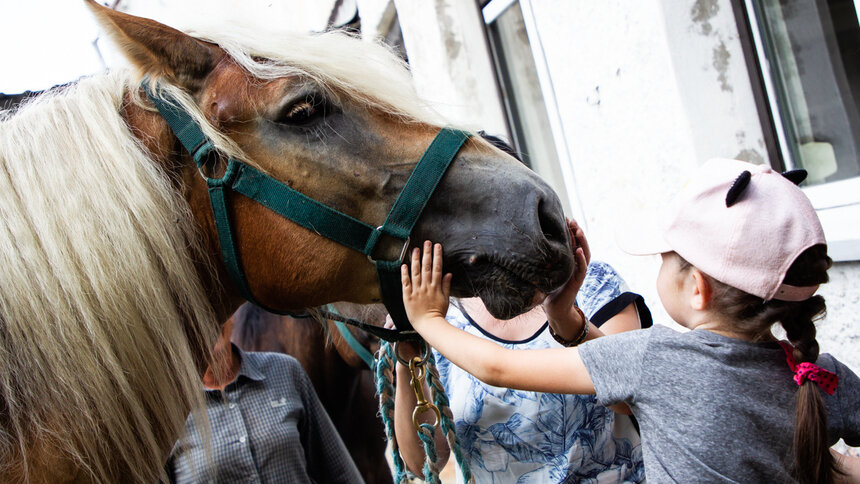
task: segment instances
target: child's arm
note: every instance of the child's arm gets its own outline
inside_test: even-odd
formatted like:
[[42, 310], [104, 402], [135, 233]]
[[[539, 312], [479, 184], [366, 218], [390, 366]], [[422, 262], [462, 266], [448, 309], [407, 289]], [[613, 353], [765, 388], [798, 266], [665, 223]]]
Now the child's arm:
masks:
[[442, 275], [442, 249], [440, 244], [433, 246], [428, 240], [424, 245], [423, 256], [417, 248], [413, 251], [410, 271], [405, 263], [401, 269], [404, 304], [412, 325], [428, 342], [453, 363], [488, 384], [499, 387], [550, 393], [594, 394], [595, 390], [584, 364], [575, 348], [535, 350], [508, 350], [490, 341], [479, 338], [449, 325], [445, 319], [450, 291], [451, 274]]

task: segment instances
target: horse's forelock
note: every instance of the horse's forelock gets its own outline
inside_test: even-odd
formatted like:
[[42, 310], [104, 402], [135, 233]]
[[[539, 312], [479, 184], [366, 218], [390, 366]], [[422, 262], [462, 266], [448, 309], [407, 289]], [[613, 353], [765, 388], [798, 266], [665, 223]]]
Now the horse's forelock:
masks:
[[329, 32], [313, 34], [294, 32], [270, 32], [233, 25], [226, 29], [221, 25], [215, 31], [205, 26], [190, 30], [191, 35], [216, 43], [222, 48], [240, 65], [254, 76], [261, 79], [272, 79], [300, 75], [310, 78], [324, 87], [343, 94], [403, 120], [433, 124], [443, 124], [444, 120], [419, 98], [414, 89], [407, 64], [385, 45], [377, 41], [365, 41], [341, 32]]

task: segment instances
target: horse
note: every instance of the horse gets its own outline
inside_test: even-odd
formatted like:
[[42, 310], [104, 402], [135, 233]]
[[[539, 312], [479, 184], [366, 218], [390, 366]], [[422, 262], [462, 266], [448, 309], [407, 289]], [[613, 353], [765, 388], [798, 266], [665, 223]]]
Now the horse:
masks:
[[[373, 375], [368, 365], [350, 345], [332, 320], [321, 324], [317, 318], [308, 317], [302, 318], [273, 314], [246, 302], [232, 316], [233, 326], [231, 340], [245, 351], [270, 351], [288, 354], [296, 358], [306, 371], [320, 400], [338, 431], [358, 468], [367, 483], [392, 483], [391, 472], [385, 456], [386, 443], [384, 427], [378, 415], [378, 403]], [[367, 309], [349, 308], [343, 309], [341, 303], [340, 310], [352, 314], [360, 313], [363, 321], [383, 322], [386, 313], [381, 305], [371, 306]], [[378, 338], [359, 330], [350, 330], [355, 341], [371, 353], [375, 353], [379, 345]]]
[[[380, 226], [419, 159], [445, 124], [416, 98], [406, 66], [383, 46], [335, 33], [311, 35], [266, 32], [233, 24], [188, 34], [151, 20], [127, 15], [86, 0], [96, 19], [134, 66], [90, 77], [36, 98], [0, 120], [0, 390], [0, 482], [152, 482], [164, 475], [162, 467], [191, 410], [201, 415], [204, 404], [200, 381], [221, 325], [250, 294], [267, 307], [285, 312], [340, 301], [369, 304], [381, 300], [380, 280], [366, 254], [331, 240], [236, 191], [223, 192], [217, 217], [209, 183], [239, 161], [283, 185], [370, 226]], [[454, 274], [454, 296], [480, 296], [494, 315], [505, 318], [523, 311], [567, 280], [574, 264], [559, 200], [546, 183], [514, 159], [473, 136], [463, 141], [403, 246], [404, 251], [429, 239], [445, 244], [444, 269]], [[205, 135], [210, 156], [200, 161], [190, 154], [183, 134], [174, 132], [140, 80], [154, 90], [153, 99], [170, 99]], [[238, 261], [246, 282], [244, 289], [230, 274]], [[224, 217], [231, 221], [229, 237], [221, 239], [218, 227]], [[225, 243], [233, 241], [234, 258], [222, 256]]]

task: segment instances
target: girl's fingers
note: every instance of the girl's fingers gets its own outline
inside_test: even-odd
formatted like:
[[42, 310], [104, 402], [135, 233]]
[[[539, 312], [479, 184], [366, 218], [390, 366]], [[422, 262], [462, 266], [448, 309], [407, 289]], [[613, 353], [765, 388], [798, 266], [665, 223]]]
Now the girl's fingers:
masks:
[[590, 247], [584, 233], [581, 228], [579, 228], [577, 234], [578, 245], [582, 248], [584, 254], [586, 265], [590, 262], [591, 256]]
[[586, 260], [586, 264], [590, 261], [591, 257], [590, 248], [584, 234], [584, 232], [575, 220], [569, 218], [568, 222], [568, 226], [574, 251], [578, 247], [582, 247]]
[[443, 276], [442, 271], [442, 248], [441, 244], [436, 243], [433, 248], [433, 255], [432, 272], [431, 276], [433, 284], [439, 284], [441, 281]]
[[401, 281], [403, 289], [404, 294], [408, 293], [411, 289], [411, 282], [408, 268], [406, 264], [401, 264]]
[[431, 284], [433, 282], [431, 273], [433, 260], [433, 247], [431, 241], [425, 241], [423, 248], [423, 254], [421, 272], [422, 270], [422, 282], [427, 285]]
[[419, 248], [415, 248], [412, 253], [411, 268], [412, 283], [417, 286], [421, 286], [421, 271], [420, 250]]
[[445, 297], [450, 297], [450, 291], [451, 283], [453, 275], [449, 273], [442, 278], [442, 292]]

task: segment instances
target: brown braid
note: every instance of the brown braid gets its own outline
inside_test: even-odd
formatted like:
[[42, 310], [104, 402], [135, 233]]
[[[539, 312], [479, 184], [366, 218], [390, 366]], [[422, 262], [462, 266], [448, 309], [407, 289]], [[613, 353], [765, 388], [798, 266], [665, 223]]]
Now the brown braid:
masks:
[[[787, 337], [794, 347], [794, 361], [815, 363], [819, 355], [819, 347], [816, 337], [815, 321], [824, 316], [826, 308], [824, 297], [817, 295], [800, 302], [772, 300], [766, 302], [759, 297], [749, 294], [708, 277], [713, 293], [712, 301], [713, 309], [727, 316], [735, 325], [734, 329], [757, 340], [769, 336], [773, 324], [780, 323], [786, 331]], [[793, 477], [801, 483], [833, 483], [835, 474], [840, 472], [829, 450], [825, 409], [823, 399], [814, 382], [806, 380], [798, 391], [796, 399], [795, 430], [793, 443], [794, 459], [792, 466]], [[794, 261], [783, 282], [794, 286], [808, 286], [828, 282], [827, 271], [833, 263], [827, 255], [825, 245], [816, 245], [806, 250]], [[691, 267], [685, 260], [682, 267]]]

